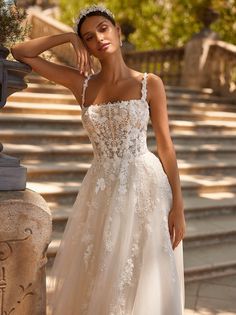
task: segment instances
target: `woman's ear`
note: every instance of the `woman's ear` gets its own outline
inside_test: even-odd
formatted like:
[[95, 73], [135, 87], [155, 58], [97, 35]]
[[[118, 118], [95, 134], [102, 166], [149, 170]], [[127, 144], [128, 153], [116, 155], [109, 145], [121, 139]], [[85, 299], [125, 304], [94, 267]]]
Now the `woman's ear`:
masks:
[[116, 24], [116, 28], [119, 36], [121, 37], [122, 36], [121, 29], [121, 28], [119, 24]]

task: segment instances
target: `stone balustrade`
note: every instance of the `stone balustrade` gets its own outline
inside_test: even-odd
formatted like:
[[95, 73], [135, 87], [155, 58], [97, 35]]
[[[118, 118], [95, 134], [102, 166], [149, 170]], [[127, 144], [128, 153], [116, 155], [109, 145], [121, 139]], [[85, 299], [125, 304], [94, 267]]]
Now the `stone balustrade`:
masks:
[[178, 86], [181, 78], [183, 64], [184, 48], [183, 47], [179, 48], [174, 48], [157, 50], [136, 52], [136, 51], [124, 53], [124, 58], [127, 64], [131, 67], [144, 72], [144, 71], [158, 74], [166, 84]]
[[196, 88], [211, 88], [216, 95], [229, 97], [234, 103], [236, 100], [236, 85], [236, 46], [216, 39], [196, 37], [192, 39], [186, 44], [185, 49], [183, 70], [181, 80], [181, 85]]
[[236, 46], [222, 41], [217, 41], [215, 44], [214, 41], [210, 47], [208, 56], [209, 62], [209, 71], [211, 75], [208, 77], [209, 82], [209, 86], [220, 95], [224, 95], [227, 96], [232, 97], [232, 100], [236, 100]]

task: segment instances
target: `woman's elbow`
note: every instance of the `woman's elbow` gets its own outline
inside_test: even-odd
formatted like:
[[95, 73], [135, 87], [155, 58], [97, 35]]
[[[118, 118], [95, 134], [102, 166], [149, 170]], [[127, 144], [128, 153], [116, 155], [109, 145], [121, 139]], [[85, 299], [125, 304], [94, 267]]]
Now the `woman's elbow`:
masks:
[[12, 55], [16, 60], [24, 62], [24, 56], [20, 53], [19, 49], [15, 46], [12, 46], [10, 49]]
[[19, 54], [17, 49], [16, 46], [12, 46], [10, 49], [12, 55], [16, 60], [19, 56]]

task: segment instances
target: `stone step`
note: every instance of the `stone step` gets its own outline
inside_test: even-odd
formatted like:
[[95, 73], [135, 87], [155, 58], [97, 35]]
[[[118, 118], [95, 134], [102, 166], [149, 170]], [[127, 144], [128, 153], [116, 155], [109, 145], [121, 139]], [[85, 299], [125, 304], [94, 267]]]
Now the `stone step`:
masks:
[[211, 102], [213, 103], [207, 102], [209, 103], [203, 102], [197, 102], [193, 101], [189, 102], [184, 100], [176, 99], [171, 100], [167, 99], [167, 103], [168, 109], [176, 110], [181, 111], [195, 111], [204, 112], [206, 111], [211, 112], [215, 112], [219, 111], [224, 112], [230, 112], [234, 113], [235, 111], [235, 107], [236, 106], [231, 103], [217, 103]]
[[[10, 142], [11, 144], [16, 143], [38, 144], [49, 143], [62, 143], [66, 144], [71, 143], [89, 143], [90, 141], [85, 130], [81, 128], [80, 130], [70, 131], [63, 130], [59, 131], [55, 131], [51, 129], [36, 129], [32, 130], [26, 129], [19, 129], [12, 127], [14, 128], [9, 128], [1, 129], [0, 137], [2, 142]], [[200, 144], [228, 144], [232, 145], [236, 144], [236, 132], [232, 131], [227, 131], [217, 134], [213, 133], [207, 134], [199, 133], [188, 131], [178, 131], [170, 133], [174, 143], [177, 144], [187, 145], [189, 143], [197, 145]], [[148, 144], [155, 144], [156, 142], [155, 135], [150, 125], [147, 132], [147, 138]]]
[[[7, 128], [2, 130], [0, 136], [1, 142], [8, 142], [18, 144], [32, 144], [36, 145], [49, 144], [61, 144], [84, 143], [88, 143], [90, 142], [87, 134], [85, 130], [81, 128], [76, 131], [65, 130], [57, 131], [50, 129], [46, 129], [40, 130], [40, 128], [32, 130], [28, 129], [23, 129], [23, 130], [12, 128]], [[226, 136], [228, 135], [223, 135], [222, 140], [225, 144], [226, 141], [231, 144], [231, 138], [233, 142], [235, 137], [233, 133], [233, 135]], [[218, 139], [218, 136], [215, 136], [216, 140]]]
[[[28, 114], [34, 114], [57, 115], [81, 115], [81, 110], [79, 106], [59, 104], [57, 106], [50, 104], [42, 104], [20, 103], [12, 102], [2, 109], [2, 113], [15, 114], [23, 113]], [[215, 120], [236, 121], [236, 112], [212, 111], [192, 109], [191, 111], [175, 109], [169, 109], [168, 112], [170, 120], [191, 120], [195, 121], [208, 120]]]
[[[182, 99], [180, 100], [186, 100], [190, 102], [194, 101], [201, 102], [209, 103], [213, 103], [213, 102], [221, 104], [228, 103], [232, 105], [232, 104], [236, 104], [236, 103], [232, 98], [228, 97], [219, 96], [211, 94], [203, 94], [195, 93], [197, 94], [189, 93], [180, 93], [182, 92], [178, 93], [178, 97]], [[172, 91], [171, 89], [169, 90], [168, 90], [166, 94], [168, 99], [172, 99], [176, 98], [176, 91]]]
[[[22, 91], [21, 92], [17, 92], [8, 97], [8, 101], [21, 102], [26, 102], [35, 103], [39, 102], [39, 99], [42, 103], [65, 104], [76, 104], [78, 103], [73, 94], [57, 94], [41, 93]], [[175, 92], [167, 91], [166, 96], [169, 101], [175, 100], [177, 96], [182, 103], [190, 102], [194, 102], [215, 103], [224, 104], [229, 103], [232, 107], [232, 99], [226, 97], [222, 97], [210, 95], [203, 95], [184, 93], [178, 94], [178, 97]]]
[[186, 111], [168, 110], [169, 119], [172, 120], [185, 120], [200, 121], [204, 120], [205, 121], [213, 120], [228, 121], [236, 121], [236, 113], [217, 111], [213, 112], [209, 111], [202, 112], [197, 110]]
[[[219, 178], [213, 176], [187, 175], [180, 175], [181, 181], [181, 185], [184, 198], [191, 196], [200, 196], [205, 193], [214, 193], [216, 194], [226, 192], [230, 192], [235, 195], [236, 187], [236, 181], [235, 177], [225, 176], [222, 180], [222, 176], [219, 176]], [[56, 181], [45, 181], [41, 180], [37, 181], [27, 181], [27, 188], [31, 189], [37, 192], [43, 196], [47, 202], [57, 202], [61, 204], [71, 204], [75, 199], [79, 191], [83, 178], [84, 177], [79, 175], [77, 179], [63, 180], [63, 179]]]
[[216, 244], [223, 241], [230, 240], [236, 241], [236, 223], [235, 225], [236, 217], [236, 212], [232, 214], [210, 216], [202, 218], [188, 218], [186, 224], [186, 236], [184, 240], [184, 250], [187, 250], [189, 248], [196, 248], [206, 244], [210, 245], [212, 244]]
[[[32, 159], [48, 160], [61, 161], [67, 161], [75, 158], [82, 162], [86, 158], [90, 159], [93, 158], [93, 149], [91, 144], [87, 143], [67, 144], [68, 145], [58, 144], [43, 144], [39, 145], [27, 144], [18, 144], [4, 143], [4, 153], [20, 158], [24, 163]], [[176, 154], [178, 159], [233, 159], [235, 155], [236, 151], [235, 147], [230, 145], [204, 144], [196, 146], [189, 144], [188, 146], [179, 144], [176, 144], [175, 147]], [[149, 150], [155, 154], [157, 154], [157, 150], [156, 145], [149, 145]]]
[[[90, 167], [91, 163], [87, 163], [71, 161], [53, 162], [41, 162], [37, 160], [32, 160], [27, 163], [20, 163], [27, 168], [27, 177], [28, 181], [33, 180], [51, 180], [53, 181], [62, 179], [66, 180], [75, 179], [79, 177], [84, 176]], [[188, 162], [182, 161], [178, 161], [178, 165], [179, 171], [181, 175], [199, 174], [203, 175], [229, 175], [236, 174], [236, 163], [235, 158], [231, 160], [214, 160], [216, 161], [199, 160]]]
[[[0, 120], [1, 128], [28, 129], [38, 129], [38, 125], [42, 129], [48, 129], [50, 128], [62, 130], [72, 130], [82, 128], [81, 117], [76, 115], [54, 115], [32, 114], [10, 114], [7, 113], [0, 115]], [[236, 132], [236, 126], [235, 122], [231, 121], [220, 121], [216, 120], [202, 121], [191, 121], [171, 120], [169, 123], [170, 129], [172, 132], [176, 131], [189, 131], [203, 133], [216, 132], [214, 133], [231, 132]], [[153, 126], [152, 125], [150, 119], [149, 121], [149, 127]]]
[[182, 188], [185, 195], [193, 195], [198, 196], [204, 193], [209, 193], [230, 192], [234, 193], [235, 192], [236, 184], [236, 179], [234, 176], [230, 176], [230, 175], [222, 177], [222, 175], [197, 175], [193, 174], [195, 175], [180, 175], [181, 183]]
[[8, 97], [8, 101], [11, 102], [35, 103], [39, 103], [41, 102], [47, 104], [54, 104], [55, 106], [58, 104], [74, 104], [74, 105], [78, 103], [72, 93], [68, 94], [57, 94], [39, 93], [23, 91], [21, 92], [17, 92]]
[[9, 102], [8, 102], [6, 106], [0, 111], [3, 113], [14, 114], [18, 114], [22, 113], [27, 114], [43, 114], [48, 115], [46, 114], [57, 115], [81, 115], [81, 110], [79, 106], [72, 105], [68, 104], [60, 104], [54, 105], [56, 104], [32, 103]]
[[213, 278], [223, 276], [227, 274], [236, 274], [236, 250], [235, 252], [236, 245], [236, 241], [235, 241], [218, 242], [220, 243], [208, 245], [195, 248], [190, 248], [184, 251], [184, 258], [185, 280], [187, 282]]
[[[184, 197], [184, 207], [185, 215], [186, 219], [199, 219], [212, 218], [216, 217], [220, 215], [227, 215], [236, 213], [236, 191], [226, 191], [222, 192], [218, 192], [216, 193], [214, 192], [200, 193], [196, 196], [190, 196]], [[57, 204], [51, 204], [50, 206], [52, 210], [57, 208]]]

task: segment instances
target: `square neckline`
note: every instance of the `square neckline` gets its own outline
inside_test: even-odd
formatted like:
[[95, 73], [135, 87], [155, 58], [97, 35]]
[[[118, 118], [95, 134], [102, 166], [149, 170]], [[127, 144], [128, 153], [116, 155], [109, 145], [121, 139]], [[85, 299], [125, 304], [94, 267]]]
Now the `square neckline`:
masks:
[[[118, 104], [120, 104], [118, 105], [131, 102], [139, 102], [141, 101], [145, 103], [149, 106], [147, 101], [146, 98], [146, 81], [145, 83], [148, 74], [149, 73], [146, 72], [142, 73], [141, 86], [141, 97], [139, 98], [135, 98], [128, 100], [123, 100], [111, 101], [100, 103], [96, 103], [85, 106], [82, 104], [81, 109], [82, 111], [89, 108], [90, 107], [108, 106]], [[92, 75], [90, 75], [84, 80], [86, 80], [83, 87], [83, 93], [85, 93], [87, 85], [89, 80]], [[83, 101], [81, 102], [83, 103]]]

